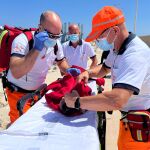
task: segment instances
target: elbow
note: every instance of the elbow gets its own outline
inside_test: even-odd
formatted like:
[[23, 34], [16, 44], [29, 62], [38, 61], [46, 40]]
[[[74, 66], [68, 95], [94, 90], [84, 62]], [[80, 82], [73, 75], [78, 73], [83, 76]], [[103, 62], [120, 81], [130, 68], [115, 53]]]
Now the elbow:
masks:
[[[10, 64], [10, 68], [9, 68], [13, 77], [16, 79], [17, 79], [21, 78], [24, 74], [21, 69], [20, 69], [17, 67]], [[24, 70], [25, 70], [25, 69], [24, 68]]]
[[120, 110], [121, 109], [126, 105], [129, 99], [133, 93], [134, 92], [129, 91], [125, 89], [113, 88], [111, 94], [110, 95], [112, 96], [108, 97], [113, 101], [111, 101], [111, 105], [116, 109]]
[[16, 74], [13, 74], [12, 72], [13, 77], [16, 79], [18, 79], [22, 77]]
[[122, 109], [125, 105], [127, 103], [128, 99], [121, 98], [123, 99], [115, 100], [114, 101], [114, 107], [118, 109], [118, 110]]
[[22, 77], [20, 74], [15, 71], [11, 69], [12, 76], [16, 79], [18, 79]]
[[124, 105], [123, 103], [119, 103], [115, 102], [114, 105], [114, 107], [118, 110], [122, 109]]

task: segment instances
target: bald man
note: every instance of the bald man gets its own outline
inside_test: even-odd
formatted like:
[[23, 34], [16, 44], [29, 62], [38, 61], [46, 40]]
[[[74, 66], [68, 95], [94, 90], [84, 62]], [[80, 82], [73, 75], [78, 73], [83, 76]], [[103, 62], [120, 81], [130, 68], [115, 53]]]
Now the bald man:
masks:
[[29, 48], [29, 44], [27, 38], [25, 34], [21, 34], [15, 38], [12, 44], [11, 56], [10, 63], [10, 69], [9, 69], [7, 77], [9, 85], [6, 91], [10, 108], [9, 116], [10, 116], [11, 123], [15, 121], [19, 116], [18, 112], [16, 108], [17, 101], [24, 95], [28, 93], [32, 92], [41, 86], [44, 82], [49, 68], [53, 65], [54, 61], [56, 61], [59, 67], [62, 72], [65, 72], [67, 68], [69, 68], [64, 58], [62, 47], [58, 39], [61, 37], [62, 24], [61, 21], [60, 17], [54, 12], [50, 11], [45, 11], [47, 12], [42, 13], [40, 19], [40, 23], [37, 30], [38, 31], [32, 32], [34, 43], [31, 49]]
[[86, 71], [79, 75], [78, 82], [84, 79], [86, 83], [89, 77], [102, 77], [111, 71], [112, 81], [112, 90], [103, 92], [97, 95], [84, 97], [79, 97], [77, 92], [66, 94], [64, 98], [67, 106], [74, 108], [78, 108], [95, 111], [105, 111], [120, 110], [122, 115], [122, 119], [120, 121], [120, 125], [118, 141], [118, 150], [150, 150], [150, 134], [148, 134], [150, 130], [149, 126], [150, 124], [150, 62], [150, 48], [137, 36], [133, 33], [129, 32], [125, 24], [125, 18], [123, 12], [119, 9], [115, 7], [111, 6], [103, 6], [94, 16], [92, 20], [92, 30], [89, 35], [86, 39], [86, 41], [91, 41], [96, 40], [97, 46], [101, 49], [106, 50], [110, 49], [110, 52], [105, 62], [102, 66], [98, 66], [90, 70]]
[[66, 57], [67, 61], [70, 66], [75, 65], [79, 66], [87, 70], [88, 64], [87, 65], [88, 58], [90, 58], [92, 62], [90, 66], [91, 69], [97, 65], [97, 60], [96, 55], [93, 48], [90, 43], [86, 42], [82, 39], [80, 39], [80, 30], [78, 25], [76, 24], [70, 24], [68, 28], [68, 33], [69, 41], [65, 42], [63, 45], [64, 56]]

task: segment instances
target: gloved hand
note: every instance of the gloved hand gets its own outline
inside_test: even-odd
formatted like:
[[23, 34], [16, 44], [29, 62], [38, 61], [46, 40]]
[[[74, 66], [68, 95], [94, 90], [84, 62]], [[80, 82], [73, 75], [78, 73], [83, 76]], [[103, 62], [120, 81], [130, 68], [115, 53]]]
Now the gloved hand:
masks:
[[39, 51], [43, 51], [41, 50], [45, 47], [44, 42], [45, 41], [49, 39], [48, 33], [45, 31], [44, 32], [40, 32], [34, 36], [34, 44], [33, 48]]
[[75, 77], [79, 75], [81, 73], [80, 69], [74, 68], [68, 68], [66, 71], [67, 73]]

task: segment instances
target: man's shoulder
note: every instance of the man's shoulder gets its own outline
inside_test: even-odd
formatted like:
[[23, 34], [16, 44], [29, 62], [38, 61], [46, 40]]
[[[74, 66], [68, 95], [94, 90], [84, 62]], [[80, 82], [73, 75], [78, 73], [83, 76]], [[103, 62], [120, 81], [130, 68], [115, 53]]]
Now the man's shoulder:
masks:
[[[23, 42], [28, 43], [28, 40], [25, 34], [23, 33], [22, 33], [17, 36], [15, 38], [13, 42], [15, 43], [19, 43], [17, 42], [22, 43]], [[31, 32], [33, 35], [34, 37], [34, 32]]]
[[82, 39], [82, 44], [85, 46], [91, 47], [92, 46], [90, 42], [86, 42], [86, 41]]
[[90, 51], [94, 51], [94, 47], [92, 46], [90, 42], [86, 42], [85, 40], [82, 40], [82, 44], [84, 48], [89, 50]]
[[16, 35], [15, 41], [17, 41], [20, 40], [18, 41], [26, 39], [26, 37], [24, 33], [19, 34], [17, 37]]
[[136, 36], [131, 42], [129, 45], [131, 45], [128, 47], [135, 47], [135, 49], [138, 48], [143, 48], [141, 49], [145, 48], [144, 49], [150, 48], [148, 46], [140, 37]]
[[67, 41], [62, 44], [62, 45], [64, 48], [68, 46], [69, 46], [69, 41]]
[[62, 44], [63, 45], [69, 45], [69, 41], [67, 41]]

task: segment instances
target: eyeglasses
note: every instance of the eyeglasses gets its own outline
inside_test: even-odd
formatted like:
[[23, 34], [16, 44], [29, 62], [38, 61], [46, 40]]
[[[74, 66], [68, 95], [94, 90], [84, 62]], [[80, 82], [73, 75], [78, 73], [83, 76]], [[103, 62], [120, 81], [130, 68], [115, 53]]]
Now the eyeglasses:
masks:
[[60, 34], [54, 34], [50, 32], [45, 29], [45, 30], [48, 34], [49, 38], [54, 39], [58, 39], [63, 35], [62, 31]]

